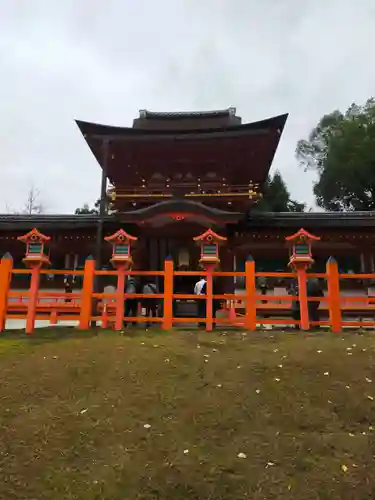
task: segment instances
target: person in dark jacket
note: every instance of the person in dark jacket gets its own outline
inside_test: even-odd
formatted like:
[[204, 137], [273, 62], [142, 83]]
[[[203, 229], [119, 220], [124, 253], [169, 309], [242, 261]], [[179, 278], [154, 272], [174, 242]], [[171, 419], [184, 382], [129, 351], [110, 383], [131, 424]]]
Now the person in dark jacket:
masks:
[[[138, 298], [125, 298], [125, 317], [137, 317], [138, 313]], [[128, 276], [126, 281], [125, 294], [134, 294], [138, 293], [138, 282], [134, 276]], [[135, 325], [135, 322], [131, 322], [131, 324]]]
[[[146, 318], [157, 317], [158, 313], [158, 298], [142, 298], [142, 307], [146, 310], [145, 315]], [[159, 293], [157, 285], [150, 280], [147, 280], [143, 286], [142, 290], [142, 294], [151, 296]], [[146, 319], [146, 329], [150, 328], [150, 322]]]
[[[318, 279], [312, 278], [307, 281], [307, 297], [324, 297], [324, 293], [322, 289], [321, 285]], [[320, 319], [319, 311], [320, 301], [308, 301], [309, 320], [317, 323]]]
[[[72, 287], [72, 281], [67, 276], [64, 280], [64, 288], [65, 294], [72, 294], [73, 290]], [[67, 295], [65, 297], [65, 302], [68, 303], [72, 302], [72, 298]]]
[[[320, 284], [319, 280], [315, 278], [307, 279], [307, 297], [324, 297], [324, 293]], [[309, 321], [319, 321], [320, 319], [319, 311], [320, 301], [308, 301]], [[300, 305], [299, 300], [294, 300], [292, 304], [292, 316], [295, 321], [300, 321]], [[291, 290], [292, 295], [298, 297], [299, 293], [298, 282], [299, 281], [295, 280], [292, 285]], [[299, 328], [299, 325], [295, 325], [295, 328]]]

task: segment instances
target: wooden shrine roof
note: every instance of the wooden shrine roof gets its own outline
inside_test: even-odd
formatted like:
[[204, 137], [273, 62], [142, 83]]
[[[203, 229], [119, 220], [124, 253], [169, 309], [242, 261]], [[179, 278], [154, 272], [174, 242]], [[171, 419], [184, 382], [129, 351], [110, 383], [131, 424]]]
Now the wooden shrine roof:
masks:
[[[287, 114], [256, 122], [215, 128], [180, 129], [136, 128], [111, 126], [81, 121], [76, 122], [87, 143], [100, 165], [103, 166], [105, 148], [102, 144], [107, 144], [107, 171], [109, 180], [117, 187], [145, 187], [152, 176], [158, 175], [167, 180], [180, 179], [186, 176], [194, 180], [207, 177], [211, 179], [216, 176], [218, 181], [233, 185], [263, 184], [267, 176], [287, 118]], [[161, 114], [154, 113], [159, 120]], [[176, 119], [167, 122], [172, 124]]]

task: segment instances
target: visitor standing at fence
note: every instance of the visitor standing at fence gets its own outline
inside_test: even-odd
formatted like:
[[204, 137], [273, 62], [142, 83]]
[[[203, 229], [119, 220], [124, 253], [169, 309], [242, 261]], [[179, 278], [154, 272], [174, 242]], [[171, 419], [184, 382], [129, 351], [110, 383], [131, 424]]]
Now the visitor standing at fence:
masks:
[[[293, 300], [292, 307], [292, 316], [295, 321], [300, 321], [300, 313], [299, 292], [298, 281], [294, 280], [291, 287], [291, 292], [294, 297], [297, 297]], [[324, 297], [324, 293], [321, 286], [319, 280], [315, 278], [307, 279], [307, 286], [306, 284], [308, 298], [317, 297]], [[309, 320], [317, 323], [320, 319], [319, 310], [320, 305], [320, 301], [314, 301], [308, 300], [308, 306]], [[299, 324], [294, 326], [297, 330], [299, 328]]]
[[[206, 326], [205, 325], [207, 306], [207, 299], [197, 299], [198, 318], [205, 321], [199, 321], [198, 326], [202, 327]], [[206, 295], [207, 291], [207, 283], [206, 279], [202, 277], [196, 284], [194, 288], [194, 295]], [[221, 299], [212, 299], [212, 315], [214, 319], [216, 317], [216, 313], [220, 307], [221, 303]], [[213, 278], [213, 295], [218, 294], [217, 280]], [[215, 322], [212, 326], [215, 327]]]
[[[125, 317], [137, 317], [138, 313], [138, 298], [126, 298], [125, 303]], [[138, 282], [134, 276], [129, 276], [127, 279], [125, 293], [128, 294], [136, 294], [138, 291]], [[130, 324], [136, 325], [134, 321]]]
[[65, 294], [67, 294], [65, 297], [65, 302], [67, 303], [72, 302], [72, 300], [69, 296], [68, 294], [72, 294], [72, 285], [71, 281], [67, 276], [64, 280], [64, 288]]
[[147, 280], [142, 289], [142, 294], [150, 296], [147, 298], [143, 298], [141, 302], [142, 302], [142, 306], [145, 310], [146, 324], [146, 329], [150, 328], [150, 324], [149, 317], [157, 317], [158, 313], [158, 298], [152, 298], [152, 295], [158, 294], [159, 292], [156, 284], [149, 280]]
[[[195, 285], [194, 290], [194, 294], [198, 296], [201, 295], [205, 295], [207, 282], [205, 278], [201, 277], [197, 283]], [[197, 315], [199, 319], [205, 319], [206, 317], [206, 299], [198, 299], [197, 302]], [[206, 324], [202, 321], [198, 323], [198, 326], [202, 326], [201, 327], [205, 325]]]
[[[318, 298], [324, 297], [324, 293], [319, 280], [315, 278], [307, 280], [307, 294], [309, 298], [313, 297]], [[309, 320], [315, 322], [320, 321], [319, 306], [320, 308], [320, 300], [316, 301], [308, 301]], [[320, 326], [316, 325], [315, 328]]]

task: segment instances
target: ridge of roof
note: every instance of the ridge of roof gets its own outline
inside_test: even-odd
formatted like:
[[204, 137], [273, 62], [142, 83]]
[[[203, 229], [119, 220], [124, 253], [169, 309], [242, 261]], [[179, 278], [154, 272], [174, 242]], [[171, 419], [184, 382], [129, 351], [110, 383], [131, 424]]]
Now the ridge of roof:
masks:
[[139, 118], [154, 118], [161, 119], [165, 118], [168, 119], [191, 118], [209, 118], [221, 116], [234, 116], [236, 113], [236, 107], [228, 107], [227, 109], [204, 111], [186, 111], [166, 112], [162, 112], [152, 111], [145, 109], [139, 110]]

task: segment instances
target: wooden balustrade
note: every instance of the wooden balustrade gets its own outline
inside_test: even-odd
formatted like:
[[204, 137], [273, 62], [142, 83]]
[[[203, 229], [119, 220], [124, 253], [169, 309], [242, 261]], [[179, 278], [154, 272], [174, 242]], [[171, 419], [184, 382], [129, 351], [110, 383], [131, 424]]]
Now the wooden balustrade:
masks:
[[[303, 329], [318, 326], [327, 326], [334, 332], [340, 332], [345, 327], [375, 327], [375, 296], [343, 296], [339, 287], [343, 280], [364, 279], [375, 280], [375, 274], [340, 274], [336, 261], [332, 258], [328, 260], [325, 273], [295, 273], [256, 272], [256, 266], [251, 257], [247, 260], [244, 272], [212, 272], [213, 279], [220, 277], [243, 277], [245, 284], [245, 292], [240, 294], [215, 294], [209, 285], [207, 295], [203, 295], [198, 298], [192, 293], [179, 294], [173, 287], [175, 276], [205, 276], [208, 272], [196, 271], [174, 271], [172, 260], [166, 260], [163, 271], [120, 271], [126, 276], [132, 275], [156, 277], [160, 277], [164, 280], [163, 293], [152, 295], [119, 293], [118, 289], [112, 293], [94, 292], [94, 281], [97, 276], [119, 276], [118, 270], [95, 270], [95, 261], [90, 256], [86, 261], [84, 271], [42, 269], [35, 267], [31, 269], [14, 269], [11, 255], [7, 254], [2, 258], [0, 265], [0, 332], [5, 330], [7, 320], [14, 319], [25, 320], [27, 334], [33, 333], [36, 320], [49, 320], [52, 325], [60, 321], [75, 321], [79, 329], [84, 330], [88, 329], [93, 321], [101, 321], [103, 327], [113, 326], [117, 330], [123, 329], [123, 322], [143, 323], [146, 319], [139, 314], [135, 317], [124, 317], [124, 300], [134, 299], [158, 299], [162, 305], [158, 318], [147, 318], [149, 322], [160, 323], [163, 330], [170, 330], [174, 325], [198, 323], [198, 317], [173, 317], [174, 302], [178, 300], [207, 300], [206, 317], [201, 320], [205, 323], [208, 331], [215, 325], [233, 326], [252, 331], [259, 325], [296, 325]], [[82, 275], [83, 279], [81, 290], [70, 293], [40, 290], [40, 274]], [[256, 289], [256, 281], [258, 277], [297, 279], [300, 285], [298, 296], [262, 294]], [[311, 278], [319, 278], [326, 281], [327, 294], [323, 297], [308, 297], [306, 293], [306, 281]], [[29, 291], [11, 290], [11, 276], [18, 274], [27, 274], [31, 275]], [[309, 319], [309, 302], [320, 301], [320, 314], [327, 317], [317, 322]], [[213, 299], [221, 300], [225, 305], [218, 316], [214, 318], [212, 304]], [[292, 305], [293, 301], [300, 301], [300, 320], [292, 320]], [[355, 317], [349, 319], [344, 316]]]

